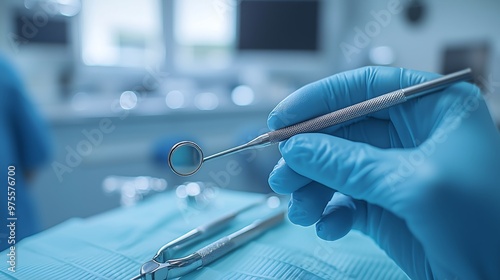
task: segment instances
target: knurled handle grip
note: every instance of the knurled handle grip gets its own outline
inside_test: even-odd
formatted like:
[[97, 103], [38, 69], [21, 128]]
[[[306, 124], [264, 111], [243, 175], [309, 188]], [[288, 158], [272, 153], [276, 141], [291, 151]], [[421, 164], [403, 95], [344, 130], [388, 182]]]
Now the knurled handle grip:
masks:
[[235, 243], [228, 237], [223, 237], [215, 242], [197, 251], [198, 254], [202, 257], [202, 261], [204, 266], [223, 256], [231, 251], [236, 248]]
[[276, 214], [274, 214], [270, 217], [262, 220], [258, 220], [243, 228], [204, 247], [199, 250], [195, 253], [201, 256], [203, 265], [204, 266], [223, 256], [234, 249], [247, 243], [247, 242], [265, 232], [272, 227], [284, 220], [284, 212], [281, 211]]
[[339, 124], [358, 117], [368, 114], [405, 102], [407, 99], [403, 90], [400, 89], [356, 104], [355, 104], [321, 116], [299, 123], [280, 129], [274, 131], [268, 132], [269, 140], [272, 143], [280, 142], [300, 133], [313, 132], [335, 125]]

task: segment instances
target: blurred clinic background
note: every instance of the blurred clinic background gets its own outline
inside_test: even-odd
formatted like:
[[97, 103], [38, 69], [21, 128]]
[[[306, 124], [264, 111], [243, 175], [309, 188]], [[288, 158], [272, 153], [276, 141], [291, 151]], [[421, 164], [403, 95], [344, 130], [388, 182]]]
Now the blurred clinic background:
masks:
[[158, 192], [175, 190], [180, 199], [209, 199], [217, 194], [217, 187], [268, 193], [267, 176], [280, 156], [276, 146], [207, 163], [194, 177], [177, 177], [169, 170], [166, 160], [170, 147], [179, 140], [194, 140], [209, 154], [242, 143], [265, 131], [267, 115], [278, 102], [303, 85], [335, 73], [367, 65], [384, 65], [417, 69], [445, 74], [466, 67], [473, 67], [476, 82], [483, 90], [493, 117], [500, 124], [500, 0], [378, 0], [374, 1], [284, 0], [267, 1], [243, 0], [4, 0], [0, 2], [0, 52], [16, 68], [26, 87], [29, 98], [48, 125], [48, 132], [52, 140], [52, 158], [31, 177], [30, 188], [43, 230], [72, 217], [87, 217], [122, 205], [127, 206]]

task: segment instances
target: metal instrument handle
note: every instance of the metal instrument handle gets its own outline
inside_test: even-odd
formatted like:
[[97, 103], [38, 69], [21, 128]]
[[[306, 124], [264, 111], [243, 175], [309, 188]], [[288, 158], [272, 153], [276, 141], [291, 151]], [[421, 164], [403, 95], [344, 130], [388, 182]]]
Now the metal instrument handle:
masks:
[[315, 118], [267, 133], [269, 136], [269, 141], [272, 143], [280, 142], [300, 133], [313, 132], [362, 116], [368, 114], [405, 102], [407, 99], [404, 90], [401, 89], [355, 104]]
[[284, 220], [284, 212], [280, 211], [279, 213], [275, 214], [268, 218], [263, 220], [256, 220], [247, 226], [200, 249], [196, 252], [202, 259], [203, 266], [204, 266], [225, 255], [229, 252], [247, 243], [252, 239], [253, 239]]

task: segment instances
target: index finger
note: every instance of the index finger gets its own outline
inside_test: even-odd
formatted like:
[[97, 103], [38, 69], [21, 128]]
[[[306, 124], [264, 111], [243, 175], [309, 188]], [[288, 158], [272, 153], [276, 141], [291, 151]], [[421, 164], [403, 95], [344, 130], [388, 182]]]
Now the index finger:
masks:
[[[270, 129], [275, 130], [331, 112], [381, 95], [386, 93], [412, 85], [437, 77], [439, 75], [418, 71], [404, 72], [402, 68], [380, 67], [366, 67], [337, 74], [305, 86], [293, 93], [279, 104], [276, 107], [270, 114], [268, 120], [268, 125]], [[371, 117], [388, 120], [390, 117], [387, 109], [367, 115]], [[352, 121], [335, 127], [336, 128], [350, 124]]]

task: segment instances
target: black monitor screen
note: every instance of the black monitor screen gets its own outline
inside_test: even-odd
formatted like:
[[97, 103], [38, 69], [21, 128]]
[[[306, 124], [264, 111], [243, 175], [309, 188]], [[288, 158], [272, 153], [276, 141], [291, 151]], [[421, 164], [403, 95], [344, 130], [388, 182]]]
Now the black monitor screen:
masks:
[[473, 82], [479, 86], [484, 90], [485, 89], [484, 78], [488, 76], [488, 63], [491, 59], [490, 54], [490, 43], [485, 41], [486, 42], [471, 42], [447, 47], [444, 51], [443, 60], [444, 60], [443, 67], [443, 74], [447, 74], [467, 68], [471, 68], [474, 75]]
[[318, 28], [319, 0], [246, 0], [241, 0], [239, 4], [238, 23], [238, 48], [241, 50], [298, 50], [313, 51], [318, 49]]
[[15, 39], [21, 42], [18, 43], [33, 43], [56, 44], [60, 44], [64, 45], [68, 44], [68, 21], [63, 18], [52, 17], [46, 16], [47, 17], [36, 16], [36, 14], [20, 13], [15, 18]]

